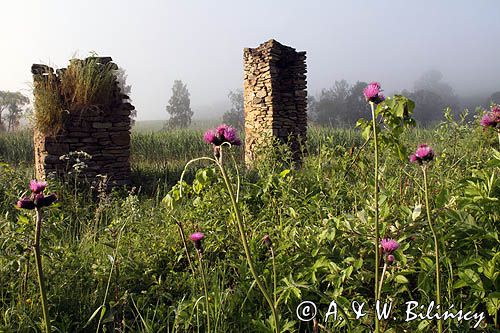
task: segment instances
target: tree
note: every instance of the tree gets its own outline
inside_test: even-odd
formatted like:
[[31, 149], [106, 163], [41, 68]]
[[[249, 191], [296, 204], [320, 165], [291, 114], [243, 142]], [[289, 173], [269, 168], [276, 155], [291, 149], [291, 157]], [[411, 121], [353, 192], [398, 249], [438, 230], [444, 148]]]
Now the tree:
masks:
[[228, 97], [230, 101], [231, 105], [230, 110], [226, 111], [223, 116], [223, 122], [236, 128], [240, 130], [244, 128], [244, 100], [243, 93], [242, 89], [237, 89], [237, 90], [229, 92]]
[[[443, 76], [442, 73], [436, 70], [431, 70], [422, 74], [420, 78], [415, 81], [414, 86], [414, 92], [422, 91], [426, 91], [431, 92], [439, 96], [444, 104], [445, 107], [449, 107], [453, 110], [457, 110], [459, 106], [459, 102], [458, 97], [454, 92], [453, 88], [447, 83], [442, 81]], [[439, 113], [441, 117], [441, 109]]]
[[[29, 98], [25, 96], [19, 92], [0, 91], [0, 131], [5, 130], [5, 120], [7, 123], [7, 130], [11, 131], [15, 129], [19, 126], [20, 120], [22, 116], [23, 108], [30, 103]], [[4, 111], [8, 112], [6, 116], [2, 116]]]
[[443, 116], [443, 111], [447, 106], [442, 97], [438, 94], [432, 91], [423, 89], [411, 92], [404, 90], [401, 94], [407, 97], [415, 102], [414, 117], [418, 122], [425, 124], [429, 124], [440, 120]]
[[[121, 93], [127, 96], [126, 101], [127, 99], [130, 103], [132, 100], [130, 97], [131, 91], [131, 85], [128, 85], [126, 81], [128, 76], [126, 73], [125, 69], [119, 67], [115, 72], [117, 82], [118, 82]], [[137, 109], [136, 111], [135, 109], [131, 111], [131, 115], [130, 115], [132, 127], [135, 123], [135, 119], [137, 116]]]
[[172, 95], [170, 99], [169, 98], [169, 103], [166, 107], [166, 111], [170, 114], [170, 119], [167, 121], [166, 126], [168, 128], [184, 128], [191, 124], [191, 120], [193, 113], [190, 107], [190, 94], [185, 84], [183, 84], [181, 80], [175, 80], [172, 89]]
[[490, 97], [486, 104], [488, 104], [487, 105], [491, 103], [500, 104], [500, 91], [493, 93]]
[[333, 88], [327, 89], [323, 89], [318, 99], [311, 97], [308, 101], [308, 107], [314, 120], [319, 123], [326, 124], [334, 124], [351, 125], [355, 124], [357, 120], [365, 115], [367, 110], [367, 104], [363, 96], [363, 90], [366, 86], [366, 83], [358, 81], [353, 87], [345, 80], [335, 81]]

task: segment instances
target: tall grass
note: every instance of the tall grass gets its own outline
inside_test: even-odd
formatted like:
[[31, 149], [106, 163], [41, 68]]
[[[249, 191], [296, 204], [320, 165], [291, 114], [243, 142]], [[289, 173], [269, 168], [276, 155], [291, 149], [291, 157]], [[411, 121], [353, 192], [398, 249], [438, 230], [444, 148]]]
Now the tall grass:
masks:
[[99, 57], [90, 57], [84, 60], [76, 59], [72, 59], [68, 67], [61, 73], [61, 93], [70, 111], [77, 110], [94, 105], [104, 105], [113, 101], [113, 94], [116, 89], [116, 77], [113, 71], [116, 67], [116, 64], [109, 62], [105, 64], [100, 63]]
[[50, 72], [44, 75], [35, 75], [34, 91], [35, 101], [35, 109], [34, 116], [36, 128], [47, 135], [54, 135], [60, 132], [63, 127], [65, 109], [69, 112], [73, 112], [77, 110], [82, 110], [93, 105], [108, 105], [117, 99], [115, 93], [118, 89], [114, 72], [117, 67], [115, 63], [109, 62], [104, 64], [100, 62], [100, 57], [90, 57], [84, 60], [76, 59], [72, 59], [66, 69], [60, 70], [58, 76]]
[[57, 76], [51, 72], [46, 75], [38, 75], [35, 77], [34, 88], [34, 109], [34, 120], [37, 128], [43, 133], [47, 135], [54, 135], [62, 130], [63, 126], [63, 104], [62, 97], [60, 93], [60, 89], [59, 80]]

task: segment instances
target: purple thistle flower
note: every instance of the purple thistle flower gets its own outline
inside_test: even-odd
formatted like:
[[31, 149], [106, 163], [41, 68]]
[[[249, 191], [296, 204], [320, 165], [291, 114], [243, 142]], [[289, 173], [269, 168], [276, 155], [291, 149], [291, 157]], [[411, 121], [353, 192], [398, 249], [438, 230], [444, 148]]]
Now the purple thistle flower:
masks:
[[272, 246], [272, 242], [269, 235], [266, 234], [262, 239], [262, 240], [267, 247], [271, 247]]
[[235, 146], [241, 145], [241, 141], [238, 137], [236, 129], [229, 126], [225, 124], [220, 124], [216, 129], [207, 131], [204, 135], [204, 141], [215, 146], [219, 146], [226, 142], [232, 145], [237, 145]]
[[209, 144], [213, 144], [216, 137], [216, 136], [213, 130], [209, 130], [207, 131], [206, 131], [203, 137], [204, 141]]
[[30, 188], [33, 193], [37, 194], [43, 192], [47, 185], [48, 184], [44, 181], [31, 180], [30, 183]]
[[363, 89], [363, 93], [366, 100], [373, 103], [378, 104], [385, 100], [385, 96], [381, 93], [381, 88], [380, 83], [376, 82], [373, 82], [369, 84]]
[[491, 113], [487, 113], [485, 114], [484, 114], [480, 122], [480, 125], [484, 127], [495, 127], [496, 125], [490, 114]]
[[400, 247], [400, 245], [397, 241], [393, 239], [385, 238], [380, 241], [382, 249], [384, 253], [391, 254]]
[[422, 164], [424, 162], [428, 162], [433, 160], [435, 155], [433, 149], [429, 146], [425, 144], [421, 144], [417, 149], [414, 154], [410, 155], [410, 162]]
[[500, 126], [500, 106], [499, 106], [495, 104], [491, 106], [491, 111], [485, 113], [482, 118], [480, 122], [481, 126], [485, 127], [484, 128], [488, 127], [492, 127], [494, 128], [498, 127], [499, 124]]
[[28, 209], [32, 209], [44, 207], [47, 207], [54, 203], [57, 199], [56, 195], [52, 194], [45, 196], [43, 192], [48, 184], [44, 181], [40, 181], [32, 180], [30, 182], [30, 188], [32, 192], [31, 197], [25, 197], [19, 200], [16, 205], [19, 208]]
[[44, 196], [43, 194], [39, 194], [35, 196], [35, 205], [38, 207], [47, 207], [54, 203], [57, 199], [56, 195], [55, 194], [51, 194], [47, 196]]
[[395, 256], [391, 254], [389, 254], [386, 259], [387, 259], [387, 261], [389, 264], [394, 262], [395, 260]]
[[36, 207], [33, 201], [27, 197], [21, 198], [23, 199], [18, 200], [16, 206], [21, 209], [27, 209], [32, 210], [36, 208]]
[[202, 252], [202, 246], [201, 242], [204, 238], [205, 237], [203, 233], [199, 232], [196, 232], [192, 234], [189, 237], [191, 241], [193, 241], [195, 248], [197, 251]]

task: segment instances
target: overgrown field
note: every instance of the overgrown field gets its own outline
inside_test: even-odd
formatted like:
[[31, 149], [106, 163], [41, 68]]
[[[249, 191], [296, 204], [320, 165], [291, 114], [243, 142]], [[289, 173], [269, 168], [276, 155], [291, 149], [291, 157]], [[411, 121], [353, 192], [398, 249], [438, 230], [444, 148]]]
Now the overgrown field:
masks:
[[[271, 311], [257, 286], [247, 263], [230, 197], [218, 168], [206, 161], [194, 162], [185, 170], [182, 198], [177, 184], [187, 161], [202, 156], [212, 157], [212, 148], [202, 141], [203, 129], [165, 132], [134, 132], [132, 138], [132, 162], [135, 187], [106, 193], [84, 184], [75, 185], [72, 173], [64, 181], [49, 180], [48, 191], [57, 193], [59, 203], [44, 210], [41, 245], [50, 316], [53, 328], [60, 332], [94, 332], [98, 329], [107, 332], [206, 332], [209, 319], [212, 332], [272, 332]], [[234, 189], [238, 191], [238, 200], [255, 269], [277, 306], [282, 332], [372, 332], [374, 319], [374, 204], [373, 148], [356, 130], [312, 127], [309, 132], [303, 165], [295, 168], [288, 162], [286, 150], [271, 152], [252, 169], [244, 168], [242, 147], [226, 148], [224, 165]], [[428, 169], [431, 216], [438, 236], [440, 253], [442, 310], [484, 313], [484, 320], [477, 317], [443, 320], [446, 332], [499, 332], [498, 315], [500, 307], [500, 248], [499, 232], [500, 210], [500, 157], [496, 135], [482, 130], [476, 120], [472, 123], [449, 120], [431, 129], [412, 129], [402, 134], [401, 144], [411, 152], [421, 143], [428, 143], [437, 154]], [[396, 260], [386, 267], [380, 301], [393, 304], [390, 318], [381, 321], [381, 332], [436, 332], [436, 321], [418, 317], [408, 321], [407, 302], [416, 301], [420, 306], [412, 311], [425, 316], [436, 292], [433, 240], [427, 220], [421, 168], [381, 144], [379, 190], [381, 236], [397, 240], [402, 245], [394, 254]], [[42, 332], [42, 315], [33, 252], [34, 216], [32, 211], [15, 208], [16, 201], [27, 191], [29, 181], [33, 176], [33, 156], [30, 132], [0, 135], [0, 229], [0, 332]], [[196, 231], [204, 232], [202, 264], [208, 293], [207, 303], [196, 251], [190, 239], [186, 240], [188, 257], [179, 230], [180, 225], [187, 237]], [[296, 309], [304, 301], [314, 302], [317, 307], [316, 321], [300, 321]], [[357, 318], [352, 305], [362, 304], [365, 315]], [[333, 300], [338, 307], [337, 318], [330, 313]], [[263, 240], [265, 234], [272, 241], [272, 252]]]

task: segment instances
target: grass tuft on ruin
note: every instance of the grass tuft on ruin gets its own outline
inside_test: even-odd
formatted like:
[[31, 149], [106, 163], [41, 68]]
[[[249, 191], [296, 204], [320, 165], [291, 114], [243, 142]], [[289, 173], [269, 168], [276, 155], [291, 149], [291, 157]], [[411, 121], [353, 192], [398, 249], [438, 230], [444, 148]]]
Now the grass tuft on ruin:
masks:
[[64, 123], [64, 113], [85, 112], [90, 106], [108, 106], [116, 102], [119, 94], [115, 72], [117, 66], [108, 58], [104, 58], [92, 56], [85, 59], [71, 59], [67, 68], [60, 69], [54, 74], [51, 67], [40, 65], [33, 65], [32, 70], [34, 75], [35, 117], [35, 127], [46, 135], [55, 135], [62, 130]]

